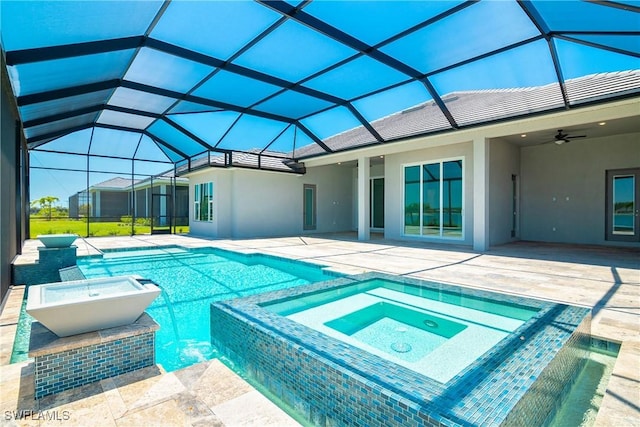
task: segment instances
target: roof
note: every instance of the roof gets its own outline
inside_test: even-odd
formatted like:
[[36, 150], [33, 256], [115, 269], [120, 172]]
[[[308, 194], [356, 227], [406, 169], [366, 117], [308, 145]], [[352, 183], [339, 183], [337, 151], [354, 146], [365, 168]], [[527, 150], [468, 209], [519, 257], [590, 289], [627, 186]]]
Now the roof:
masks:
[[[135, 179], [120, 177], [115, 177], [95, 184], [90, 186], [90, 190], [102, 190], [125, 191], [130, 191], [132, 187], [143, 187], [152, 181], [157, 182], [166, 182], [174, 177], [174, 171], [170, 170], [158, 176], [141, 179]], [[188, 179], [177, 177], [175, 179], [177, 185], [188, 185]], [[78, 194], [85, 192], [85, 190], [79, 192], [75, 194]]]
[[[511, 118], [552, 109], [564, 108], [557, 84], [536, 87], [456, 92], [443, 96], [443, 100], [450, 110], [455, 112], [469, 125], [507, 118]], [[442, 113], [434, 101], [416, 105], [373, 122], [372, 126], [390, 139], [423, 134], [448, 128], [442, 119]], [[566, 81], [567, 92], [571, 92], [576, 104], [594, 102], [613, 93], [623, 94], [634, 93], [640, 88], [640, 70], [596, 74]], [[372, 140], [363, 126], [359, 126], [325, 140], [325, 144], [337, 151], [350, 149], [365, 145], [378, 143]], [[322, 154], [322, 150], [316, 146], [310, 145], [298, 151], [297, 155], [301, 158]], [[427, 123], [433, 126], [427, 128]]]
[[[131, 186], [132, 181], [129, 177], [129, 179], [120, 177], [116, 177], [90, 186], [94, 189], [114, 189], [118, 190], [126, 188]], [[137, 183], [141, 180], [133, 180], [133, 184]]]
[[[636, 77], [640, 66], [640, 9], [634, 1], [439, 1], [435, 2], [317, 1], [292, 2], [259, 0], [255, 2], [107, 1], [88, 2], [3, 0], [0, 4], [2, 51], [28, 145], [31, 149], [74, 135], [73, 143], [93, 147], [117, 138], [114, 133], [132, 134], [134, 143], [122, 144], [124, 156], [162, 158], [178, 163], [198, 158], [210, 151], [237, 159], [266, 168], [272, 160], [257, 162], [255, 153], [285, 153], [293, 159], [329, 153], [372, 143], [387, 143], [413, 135], [449, 131], [538, 112], [568, 109], [638, 95], [640, 88]], [[614, 84], [616, 79], [626, 86], [622, 89]]]

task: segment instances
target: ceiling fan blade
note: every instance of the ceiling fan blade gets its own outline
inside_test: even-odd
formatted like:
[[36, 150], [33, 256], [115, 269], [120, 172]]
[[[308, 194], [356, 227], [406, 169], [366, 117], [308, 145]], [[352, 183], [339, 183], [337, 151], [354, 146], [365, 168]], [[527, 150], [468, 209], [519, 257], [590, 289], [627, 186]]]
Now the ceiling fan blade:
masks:
[[585, 135], [568, 135], [564, 138], [567, 139], [584, 138], [587, 136]]

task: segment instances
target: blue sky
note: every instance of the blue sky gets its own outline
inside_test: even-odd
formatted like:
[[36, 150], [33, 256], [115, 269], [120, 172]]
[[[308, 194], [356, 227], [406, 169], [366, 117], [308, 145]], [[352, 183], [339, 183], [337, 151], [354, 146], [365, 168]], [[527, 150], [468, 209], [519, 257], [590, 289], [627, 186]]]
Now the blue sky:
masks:
[[[473, 5], [438, 22], [378, 47], [380, 51], [423, 73], [435, 73], [428, 78], [440, 96], [459, 91], [536, 86], [558, 82], [546, 40], [539, 40], [448, 70], [449, 65], [538, 35], [537, 30], [516, 2], [484, 1]], [[235, 58], [233, 62], [352, 102], [355, 109], [369, 122], [433, 99], [422, 83], [409, 82], [409, 77], [299, 23], [290, 20]], [[143, 34], [162, 2], [2, 2], [2, 43], [9, 50]], [[20, 95], [122, 76], [122, 69], [127, 69], [125, 80], [177, 91], [189, 90], [215, 68], [144, 46], [128, 68], [134, 49], [53, 61], [9, 67], [15, 90]], [[225, 61], [281, 16], [276, 12], [252, 2], [211, 2], [172, 2], [150, 36]], [[245, 107], [256, 103], [254, 109], [299, 120], [322, 140], [361, 124], [345, 106], [322, 111], [332, 104], [292, 90], [260, 102], [263, 97], [276, 94], [280, 87], [222, 70], [197, 89], [193, 94]], [[337, 2], [315, 1], [303, 10], [372, 46], [455, 5], [460, 2]], [[309, 137], [278, 122], [228, 111], [169, 115], [173, 121], [214, 146], [243, 150], [266, 147], [284, 153], [292, 150], [295, 136], [297, 148], [313, 142]], [[542, 2], [533, 2], [552, 30], [637, 30], [638, 17], [618, 9], [581, 2]], [[640, 59], [564, 40], [553, 39], [565, 80], [590, 74], [640, 68]], [[140, 135], [111, 136], [102, 142], [83, 130], [41, 147], [81, 152], [91, 139], [92, 152], [130, 157]], [[65, 204], [68, 196], [86, 187], [86, 174], [33, 170], [31, 176], [31, 200], [51, 194]], [[175, 101], [169, 98], [118, 89], [108, 102], [121, 107], [134, 100], [160, 114]], [[203, 148], [164, 122], [153, 123], [146, 129], [178, 145], [188, 155], [198, 154]], [[86, 158], [33, 154], [31, 166], [86, 168]], [[639, 51], [638, 36], [576, 36], [587, 42], [608, 44], [622, 50]], [[131, 176], [130, 162], [92, 159], [91, 169], [111, 171], [117, 176]], [[314, 73], [348, 57], [352, 60], [325, 74], [313, 78]], [[163, 172], [171, 165], [138, 166], [145, 174]], [[158, 159], [165, 157], [145, 142], [146, 152], [138, 157]], [[89, 185], [108, 179], [109, 175], [91, 174]], [[173, 112], [189, 111], [193, 104], [183, 103], [173, 107]], [[101, 114], [99, 121], [117, 120], [119, 113]], [[398, 84], [395, 88], [367, 97], [371, 91]], [[124, 16], [118, 8], [129, 8]], [[176, 161], [175, 153], [167, 153]]]

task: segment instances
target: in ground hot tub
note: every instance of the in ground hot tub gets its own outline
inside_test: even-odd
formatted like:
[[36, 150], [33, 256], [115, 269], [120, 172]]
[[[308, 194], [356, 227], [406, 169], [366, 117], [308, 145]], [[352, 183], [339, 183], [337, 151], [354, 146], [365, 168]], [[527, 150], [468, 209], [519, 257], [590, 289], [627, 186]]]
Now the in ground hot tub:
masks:
[[47, 234], [43, 235], [37, 235], [37, 239], [43, 243], [45, 247], [50, 248], [66, 248], [70, 246], [79, 236], [76, 234]]
[[109, 328], [126, 325], [134, 322], [160, 293], [160, 288], [152, 284], [142, 284], [132, 276], [122, 276], [35, 285], [29, 287], [26, 311], [37, 320], [57, 335], [62, 337]]

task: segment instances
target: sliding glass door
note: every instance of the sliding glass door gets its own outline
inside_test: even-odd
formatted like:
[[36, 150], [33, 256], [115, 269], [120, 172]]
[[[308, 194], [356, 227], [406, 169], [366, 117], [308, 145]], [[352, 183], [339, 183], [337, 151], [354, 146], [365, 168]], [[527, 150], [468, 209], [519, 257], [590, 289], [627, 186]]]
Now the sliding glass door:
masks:
[[404, 167], [404, 234], [431, 237], [440, 237], [463, 238], [463, 168], [462, 159], [455, 160], [435, 162], [408, 166]]

